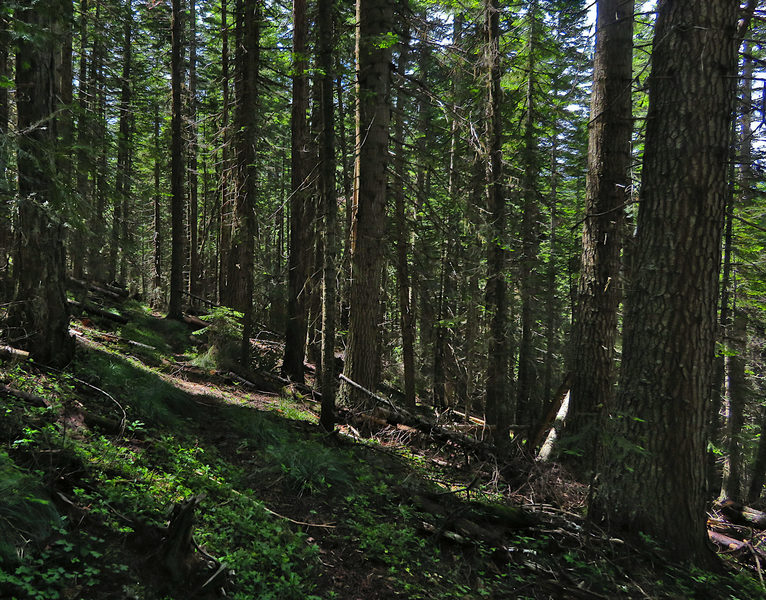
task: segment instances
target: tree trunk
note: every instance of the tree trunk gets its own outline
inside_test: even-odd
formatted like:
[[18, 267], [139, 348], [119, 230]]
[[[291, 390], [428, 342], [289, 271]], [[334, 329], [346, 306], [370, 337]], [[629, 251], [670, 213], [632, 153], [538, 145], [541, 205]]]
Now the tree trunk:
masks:
[[[408, 253], [410, 242], [405, 212], [405, 182], [406, 178], [404, 144], [404, 118], [406, 93], [400, 88], [397, 97], [394, 132], [394, 163], [395, 181], [394, 185], [396, 240], [396, 250], [397, 286], [398, 290], [404, 385], [404, 407], [411, 412], [415, 411], [415, 367], [414, 344], [414, 323], [410, 298], [411, 294]], [[403, 38], [400, 51], [398, 70], [400, 74], [406, 73], [410, 50], [410, 39], [409, 22], [403, 25]], [[406, 14], [406, 9], [401, 14]]]
[[741, 437], [744, 424], [744, 412], [748, 395], [748, 387], [745, 373], [747, 341], [747, 315], [743, 310], [737, 310], [734, 317], [730, 341], [730, 352], [726, 358], [726, 402], [727, 406], [726, 423], [727, 448], [724, 457], [722, 484], [720, 494], [720, 499], [729, 499], [739, 503], [743, 500], [743, 485], [742, 442]]
[[633, 16], [634, 0], [600, 0], [597, 6], [596, 47], [589, 128], [588, 165], [580, 274], [570, 348], [572, 382], [569, 411], [564, 437], [574, 439], [576, 455], [569, 454], [569, 464], [581, 475], [593, 468], [598, 437], [603, 425], [603, 419], [613, 403], [615, 370], [615, 345], [618, 329], [620, 259], [624, 206], [629, 197], [632, 120], [631, 86], [632, 82]]
[[509, 420], [513, 411], [507, 404], [509, 398], [508, 383], [509, 344], [507, 327], [508, 307], [505, 276], [506, 210], [503, 193], [502, 170], [502, 123], [500, 110], [501, 76], [499, 46], [499, 5], [497, 0], [488, 0], [486, 7], [488, 64], [490, 69], [487, 105], [488, 112], [489, 154], [487, 165], [487, 179], [489, 244], [487, 250], [488, 279], [486, 286], [486, 302], [489, 326], [488, 356], [486, 382], [486, 423], [494, 429], [494, 442], [502, 448], [507, 441]]
[[[390, 118], [389, 100], [391, 47], [380, 41], [393, 30], [393, 9], [391, 0], [357, 0], [356, 8], [357, 28], [356, 48], [357, 90], [356, 136], [357, 158], [355, 189], [356, 200], [352, 228], [352, 281], [351, 285], [349, 337], [346, 355], [345, 372], [348, 377], [368, 389], [374, 389], [378, 347], [378, 318], [383, 259], [389, 126]], [[367, 400], [354, 389], [344, 384], [342, 391], [345, 400], [355, 404]]]
[[312, 258], [311, 227], [308, 216], [310, 198], [309, 171], [309, 143], [307, 111], [309, 106], [308, 83], [306, 74], [307, 60], [307, 25], [306, 0], [293, 0], [293, 77], [291, 121], [291, 187], [290, 210], [290, 246], [288, 272], [288, 311], [285, 335], [285, 350], [282, 369], [284, 375], [297, 382], [304, 383], [304, 362], [306, 345], [309, 286], [308, 278], [310, 262]]
[[189, 186], [189, 209], [188, 213], [189, 235], [189, 293], [193, 295], [200, 295], [199, 289], [201, 274], [198, 234], [199, 205], [198, 196], [198, 154], [197, 97], [197, 25], [196, 0], [189, 0], [189, 68], [188, 113], [189, 122], [187, 129], [188, 174]]
[[[9, 167], [10, 154], [4, 142], [0, 147], [0, 303], [6, 302], [11, 297], [10, 266], [9, 257], [11, 253], [13, 236], [11, 225], [10, 201], [13, 194], [13, 184]], [[3, 14], [0, 18], [0, 78], [10, 77], [9, 26], [9, 18]], [[10, 112], [9, 96], [7, 87], [0, 85], [0, 139], [7, 139]]]
[[158, 308], [164, 304], [164, 294], [162, 282], [162, 255], [163, 233], [164, 229], [161, 217], [161, 191], [160, 182], [161, 168], [160, 125], [159, 105], [154, 105], [154, 174], [153, 217], [153, 265], [154, 269], [153, 278], [153, 307]]
[[532, 0], [527, 8], [528, 28], [526, 72], [526, 109], [523, 121], [522, 179], [521, 183], [523, 198], [519, 268], [520, 323], [521, 327], [518, 355], [518, 374], [515, 416], [514, 420], [528, 428], [534, 424], [542, 407], [535, 383], [538, 377], [536, 370], [536, 351], [533, 339], [536, 334], [537, 311], [535, 306], [539, 301], [539, 227], [540, 209], [538, 200], [537, 181], [539, 170], [537, 127], [537, 110], [535, 92], [537, 86], [536, 57], [538, 42], [538, 0]]
[[227, 22], [227, 0], [221, 0], [221, 25], [222, 47], [221, 59], [222, 79], [222, 112], [221, 127], [223, 131], [223, 138], [220, 192], [220, 215], [218, 277], [217, 286], [219, 303], [229, 305], [229, 294], [227, 278], [228, 274], [229, 254], [231, 242], [231, 225], [232, 201], [230, 191], [230, 187], [229, 132], [229, 110], [230, 106], [229, 91], [230, 86], [229, 77], [229, 30]]
[[738, 44], [736, 38], [738, 3], [722, 0], [659, 1], [649, 91], [649, 105], [633, 276], [627, 295], [621, 379], [609, 437], [604, 440], [609, 450], [600, 468], [601, 478], [590, 505], [589, 516], [614, 528], [646, 533], [670, 550], [679, 561], [707, 558], [704, 502], [706, 427], [716, 328], [716, 307], [727, 182], [727, 164], [731, 116], [734, 103]]
[[322, 303], [322, 356], [321, 387], [322, 397], [320, 425], [325, 431], [332, 431], [335, 421], [335, 403], [336, 387], [335, 346], [337, 303], [336, 284], [337, 268], [337, 204], [335, 182], [335, 171], [336, 167], [334, 141], [333, 72], [333, 4], [332, 0], [318, 0], [318, 64], [321, 74], [319, 84], [319, 97], [321, 121], [319, 155], [321, 205], [324, 213], [323, 234], [324, 241]]
[[34, 40], [23, 37], [16, 41], [16, 104], [19, 131], [17, 160], [19, 201], [14, 271], [16, 287], [14, 301], [9, 319], [13, 331], [21, 332], [24, 347], [33, 359], [43, 364], [66, 365], [73, 355], [74, 343], [68, 332], [69, 318], [65, 289], [64, 227], [55, 212], [62, 209], [62, 196], [56, 184], [56, 101], [58, 94], [56, 88], [55, 53], [60, 43], [55, 34], [63, 7], [57, 3], [16, 8], [15, 18], [29, 30], [40, 33]]
[[131, 105], [132, 27], [132, 0], [127, 0], [124, 17], [123, 45], [122, 52], [123, 61], [121, 79], [121, 93], [119, 111], [119, 129], [117, 145], [117, 158], [111, 241], [109, 259], [109, 281], [113, 282], [119, 279], [119, 283], [124, 286], [124, 268], [118, 269], [118, 260], [121, 264], [125, 260], [126, 246], [126, 238], [123, 234], [127, 233], [126, 221], [128, 212], [124, 210], [128, 193], [130, 176], [129, 171], [129, 156], [131, 139]]
[[257, 186], [256, 144], [257, 140], [257, 84], [260, 62], [260, 3], [256, 0], [244, 0], [241, 12], [237, 14], [238, 26], [241, 30], [242, 43], [238, 57], [238, 75], [236, 83], [237, 99], [235, 118], [236, 173], [237, 189], [235, 200], [235, 220], [232, 235], [232, 245], [230, 257], [229, 284], [232, 294], [232, 307], [244, 313], [242, 345], [240, 355], [240, 363], [246, 367], [248, 362], [252, 321], [254, 274], [254, 240], [256, 225], [255, 207]]

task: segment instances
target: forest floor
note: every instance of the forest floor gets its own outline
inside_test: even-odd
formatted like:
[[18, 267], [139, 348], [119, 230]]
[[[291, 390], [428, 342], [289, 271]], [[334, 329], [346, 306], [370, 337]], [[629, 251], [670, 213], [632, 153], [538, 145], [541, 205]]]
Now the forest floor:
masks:
[[[162, 319], [137, 302], [126, 301], [103, 309], [126, 318], [123, 325], [107, 317], [74, 317], [71, 326], [79, 344], [74, 362], [61, 371], [39, 366], [19, 356], [3, 356], [0, 367], [0, 598], [125, 599], [195, 598], [371, 600], [393, 598], [463, 599], [496, 598], [765, 598], [758, 557], [749, 562], [722, 555], [718, 573], [672, 563], [648, 538], [631, 541], [615, 538], [584, 520], [587, 488], [571, 480], [560, 466], [520, 461], [502, 465], [449, 443], [438, 443], [411, 427], [389, 425], [378, 416], [358, 414], [331, 436], [318, 430], [318, 401], [289, 387], [252, 386], [224, 369], [190, 326]], [[256, 366], [262, 374], [278, 365], [279, 345], [265, 340], [257, 344]], [[468, 427], [459, 420], [446, 425], [465, 432]]]

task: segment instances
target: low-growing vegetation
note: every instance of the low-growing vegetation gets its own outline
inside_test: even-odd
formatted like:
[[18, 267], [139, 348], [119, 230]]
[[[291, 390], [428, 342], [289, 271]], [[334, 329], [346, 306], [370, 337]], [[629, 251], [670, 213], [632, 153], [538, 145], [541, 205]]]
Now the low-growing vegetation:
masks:
[[[262, 394], [225, 375], [217, 364], [194, 367], [211, 350], [191, 337], [192, 329], [151, 316], [143, 307], [133, 305], [130, 324], [111, 330], [86, 319], [76, 325], [80, 341], [75, 362], [60, 371], [9, 358], [0, 363], [0, 443], [0, 597], [21, 599], [198, 598], [272, 599], [431, 598], [741, 598], [766, 597], [758, 580], [745, 570], [737, 576], [673, 567], [652, 544], [633, 546], [588, 526], [575, 507], [543, 505], [519, 507], [520, 497], [509, 494], [511, 478], [499, 475], [496, 467], [470, 460], [460, 469], [439, 459], [440, 449], [409, 433], [389, 428], [363, 439], [353, 427], [329, 435], [319, 431], [314, 400], [286, 389], [280, 394]], [[551, 498], [558, 484], [560, 497], [567, 498], [566, 482], [547, 482]]]

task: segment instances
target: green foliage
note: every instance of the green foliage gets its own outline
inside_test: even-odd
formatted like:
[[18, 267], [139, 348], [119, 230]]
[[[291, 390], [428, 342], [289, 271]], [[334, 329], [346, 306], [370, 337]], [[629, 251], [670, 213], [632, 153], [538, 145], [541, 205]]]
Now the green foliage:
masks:
[[19, 469], [6, 452], [0, 451], [0, 562], [12, 563], [23, 559], [29, 545], [38, 545], [47, 538], [59, 521], [59, 515], [37, 479]]
[[243, 317], [243, 314], [226, 307], [217, 307], [209, 314], [200, 318], [210, 323], [207, 327], [195, 332], [195, 334], [207, 335], [208, 349], [205, 354], [195, 359], [194, 364], [206, 368], [212, 368], [227, 369], [238, 362], [240, 341], [242, 337], [242, 326], [240, 321]]
[[[91, 351], [78, 356], [76, 361], [78, 370], [82, 379], [108, 392], [115, 397], [119, 397], [124, 408], [132, 418], [140, 418], [143, 422], [161, 425], [175, 425], [180, 417], [193, 417], [197, 411], [196, 405], [190, 402], [187, 395], [174, 386], [164, 381], [156, 374], [137, 361], [112, 353], [97, 351]], [[130, 386], [124, 385], [129, 380]]]

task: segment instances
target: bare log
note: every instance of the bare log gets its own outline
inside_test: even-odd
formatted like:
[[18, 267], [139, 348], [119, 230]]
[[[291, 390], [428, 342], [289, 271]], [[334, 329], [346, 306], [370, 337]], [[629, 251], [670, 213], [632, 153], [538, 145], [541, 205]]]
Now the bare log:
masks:
[[0, 356], [8, 358], [27, 360], [29, 359], [29, 352], [8, 346], [0, 346]]
[[547, 432], [551, 428], [556, 417], [571, 386], [572, 374], [568, 373], [552, 399], [551, 399], [543, 412], [543, 416], [535, 427], [530, 431], [530, 439], [532, 440], [531, 449], [536, 449], [542, 442], [545, 437]]
[[[457, 432], [451, 431], [434, 424], [423, 418], [412, 414], [395, 406], [392, 402], [372, 392], [342, 374], [338, 377], [355, 387], [383, 406], [376, 411], [376, 416], [384, 419], [389, 425], [405, 425], [416, 429], [435, 441], [445, 443], [451, 443], [470, 451], [483, 458], [488, 458], [501, 456], [495, 446]], [[350, 416], [339, 410], [339, 417], [349, 418]]]
[[760, 529], [766, 529], [766, 513], [727, 499], [720, 503], [720, 511], [733, 523], [754, 527]]

